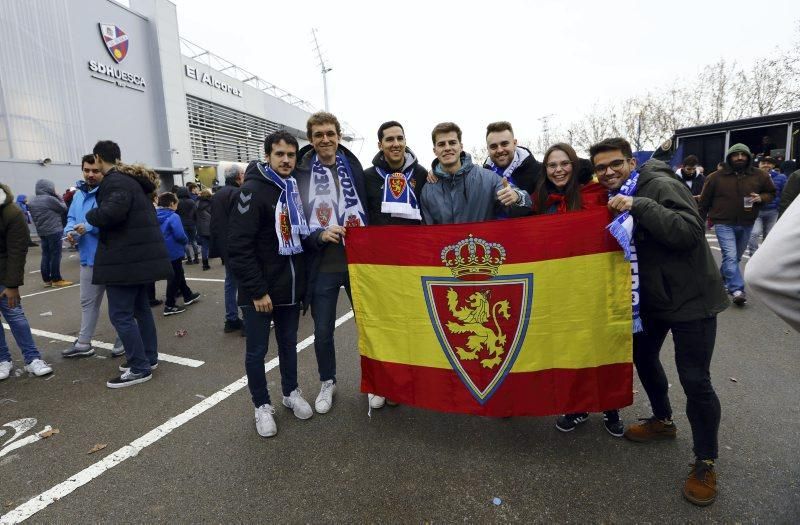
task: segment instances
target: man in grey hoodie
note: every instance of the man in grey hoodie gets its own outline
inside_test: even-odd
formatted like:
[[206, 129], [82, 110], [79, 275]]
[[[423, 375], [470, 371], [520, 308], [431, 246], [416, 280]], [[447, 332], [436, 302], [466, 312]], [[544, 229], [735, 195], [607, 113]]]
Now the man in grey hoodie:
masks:
[[484, 221], [494, 219], [504, 212], [507, 217], [519, 217], [531, 214], [531, 200], [528, 193], [508, 183], [507, 179], [499, 177], [493, 172], [474, 164], [470, 156], [463, 152], [460, 127], [451, 122], [444, 122], [437, 125], [432, 131], [433, 151], [437, 158], [433, 163], [433, 174], [436, 180], [435, 184], [426, 184], [422, 189], [420, 197], [420, 208], [424, 224], [447, 224]]
[[60, 269], [62, 240], [62, 236], [67, 210], [67, 206], [56, 192], [53, 181], [41, 179], [35, 183], [35, 197], [27, 204], [38, 234], [41, 240], [42, 255], [41, 262], [41, 276], [46, 287], [53, 286], [59, 287], [68, 286], [74, 283], [62, 279]]

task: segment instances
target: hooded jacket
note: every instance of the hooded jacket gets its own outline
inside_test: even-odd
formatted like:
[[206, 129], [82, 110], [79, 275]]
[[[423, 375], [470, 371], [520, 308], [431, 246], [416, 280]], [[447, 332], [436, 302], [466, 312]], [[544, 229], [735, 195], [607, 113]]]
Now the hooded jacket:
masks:
[[[76, 190], [69, 208], [67, 216], [67, 223], [63, 231], [65, 236], [70, 233], [78, 237], [77, 247], [79, 252], [81, 266], [93, 266], [98, 243], [98, 238], [99, 230], [86, 221], [86, 215], [88, 211], [96, 207], [96, 197], [99, 185], [91, 189], [85, 181], [80, 181], [76, 183]], [[79, 235], [74, 231], [75, 225], [83, 223], [87, 231], [83, 235]]]
[[[382, 152], [378, 152], [372, 160], [373, 166], [364, 170], [365, 187], [367, 204], [366, 204], [370, 226], [379, 225], [419, 224], [421, 221], [409, 219], [394, 217], [389, 213], [381, 213], [381, 206], [383, 199], [385, 181], [376, 168], [380, 168], [385, 173], [393, 173], [397, 171], [390, 167]], [[420, 194], [427, 178], [427, 170], [419, 164], [417, 158], [410, 149], [406, 148], [404, 165], [400, 171], [404, 172], [413, 166], [413, 175], [411, 181], [411, 185], [418, 202]]]
[[209, 258], [215, 258], [220, 257], [224, 260], [227, 260], [227, 241], [229, 217], [231, 209], [238, 197], [239, 187], [234, 178], [226, 178], [225, 185], [213, 194], [211, 201], [211, 213], [210, 226], [211, 242]]
[[[775, 187], [769, 175], [762, 171], [751, 166], [752, 156], [749, 149], [744, 144], [734, 144], [727, 152], [725, 165], [723, 169], [711, 173], [707, 178], [700, 197], [699, 206], [701, 214], [706, 215], [716, 224], [747, 226], [753, 226], [762, 204], [756, 203], [747, 211], [744, 207], [744, 198], [752, 193], [759, 193], [763, 204], [767, 203], [774, 199], [776, 191]], [[740, 173], [734, 171], [730, 162], [730, 157], [735, 153], [744, 153], [749, 157], [748, 166]]]
[[183, 258], [184, 254], [184, 248], [188, 240], [180, 219], [176, 212], [169, 208], [158, 207], [156, 210], [157, 217], [162, 235], [165, 243], [170, 261]]
[[211, 202], [212, 196], [205, 196], [201, 195], [197, 202], [197, 231], [199, 236], [210, 237], [211, 233]]
[[275, 225], [275, 212], [282, 190], [260, 172], [257, 162], [253, 161], [248, 165], [238, 198], [229, 215], [228, 257], [226, 261], [238, 284], [238, 305], [243, 306], [253, 306], [252, 301], [269, 294], [273, 305], [289, 305], [304, 302], [306, 293], [305, 253], [293, 255], [281, 255]]
[[86, 217], [88, 223], [100, 229], [93, 273], [93, 284], [116, 285], [140, 285], [171, 278], [173, 273], [165, 244], [150, 196], [156, 187], [154, 182], [147, 177], [137, 173], [134, 167], [119, 164], [106, 173], [96, 194], [97, 207], [88, 211]]
[[426, 184], [422, 190], [419, 200], [424, 224], [448, 224], [485, 221], [495, 219], [499, 212], [505, 211], [509, 217], [519, 217], [531, 214], [531, 199], [526, 191], [520, 190], [522, 198], [521, 204], [504, 207], [497, 199], [496, 193], [503, 187], [503, 179], [494, 172], [474, 164], [469, 154], [461, 152], [461, 168], [454, 174], [445, 173], [437, 158], [432, 165], [433, 173], [438, 179], [436, 184]]
[[16, 196], [16, 204], [20, 209], [22, 211], [27, 223], [27, 224], [31, 224], [32, 220], [27, 203], [26, 204], [27, 197], [24, 193]]
[[724, 310], [729, 304], [720, 273], [705, 239], [705, 227], [689, 189], [675, 178], [670, 167], [662, 161], [649, 160], [639, 168], [639, 179], [631, 211], [635, 221], [634, 234], [639, 264], [641, 315], [670, 322], [690, 321], [711, 317]]
[[178, 199], [178, 207], [176, 211], [180, 218], [184, 228], [188, 230], [195, 229], [197, 222], [197, 204], [186, 187], [179, 187], [176, 192]]
[[0, 286], [11, 288], [17, 288], [23, 285], [24, 281], [26, 257], [30, 240], [29, 230], [23, 212], [14, 203], [13, 195], [8, 186], [0, 183]]
[[35, 197], [27, 204], [39, 237], [47, 235], [60, 234], [63, 229], [67, 211], [67, 206], [55, 191], [55, 186], [53, 182], [45, 179], [39, 179], [35, 185]]

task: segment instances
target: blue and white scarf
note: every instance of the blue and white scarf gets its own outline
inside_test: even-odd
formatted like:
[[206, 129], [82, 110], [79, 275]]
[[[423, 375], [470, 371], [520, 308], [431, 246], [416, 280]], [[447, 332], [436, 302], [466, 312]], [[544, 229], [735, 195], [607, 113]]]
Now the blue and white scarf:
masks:
[[514, 156], [510, 164], [504, 168], [497, 166], [493, 161], [489, 160], [488, 165], [495, 173], [506, 178], [511, 184], [516, 185], [513, 179], [513, 173], [530, 154], [527, 150], [517, 147], [515, 150]]
[[[618, 216], [606, 227], [618, 242], [624, 251], [625, 259], [631, 263], [632, 289], [632, 301], [633, 333], [641, 332], [643, 328], [640, 316], [640, 283], [638, 261], [638, 256], [634, 242], [633, 233], [635, 226], [634, 220], [629, 211], [625, 211]], [[636, 192], [639, 175], [638, 171], [633, 171], [619, 190], [609, 192], [609, 199], [619, 194], [626, 196], [633, 196]]]
[[406, 219], [421, 220], [421, 216], [417, 199], [414, 190], [414, 165], [412, 164], [405, 171], [390, 173], [384, 171], [376, 166], [375, 168], [377, 172], [384, 180], [383, 196], [381, 206], [381, 213], [389, 213], [393, 217]]
[[296, 180], [291, 176], [284, 178], [280, 176], [267, 164], [259, 162], [257, 166], [262, 175], [282, 190], [275, 208], [275, 227], [279, 245], [279, 255], [286, 255], [298, 254], [303, 252], [300, 235], [305, 236], [309, 234], [309, 228], [307, 224]]
[[315, 153], [312, 160], [311, 177], [308, 200], [311, 211], [309, 226], [310, 230], [325, 229], [329, 226], [336, 225], [347, 227], [367, 225], [366, 215], [357, 192], [349, 163], [341, 153], [336, 153], [336, 175], [338, 179], [338, 195], [331, 170], [322, 164]]

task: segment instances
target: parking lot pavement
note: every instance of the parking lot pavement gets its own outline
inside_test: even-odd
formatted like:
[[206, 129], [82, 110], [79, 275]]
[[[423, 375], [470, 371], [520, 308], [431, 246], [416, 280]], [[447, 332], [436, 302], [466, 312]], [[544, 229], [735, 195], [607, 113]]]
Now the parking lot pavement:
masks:
[[[691, 436], [683, 408], [685, 400], [677, 380], [669, 337], [663, 350], [679, 432], [677, 441], [652, 446], [633, 444], [606, 434], [599, 414], [570, 434], [556, 432], [553, 418], [484, 418], [431, 412], [400, 406], [367, 412], [366, 396], [360, 393], [356, 330], [345, 294], [340, 298], [337, 349], [338, 388], [333, 411], [301, 422], [280, 405], [280, 379], [276, 368], [274, 338], [267, 357], [268, 379], [279, 428], [276, 438], [261, 439], [254, 430], [253, 410], [244, 378], [244, 337], [223, 333], [222, 269], [215, 260], [211, 272], [188, 265], [189, 285], [204, 296], [184, 314], [166, 317], [155, 307], [160, 351], [177, 359], [161, 362], [152, 382], [116, 391], [105, 388], [120, 362], [102, 347], [94, 357], [66, 361], [59, 355], [79, 329], [79, 288], [44, 290], [35, 272], [28, 274], [22, 300], [39, 347], [56, 371], [46, 378], [16, 376], [0, 383], [0, 426], [0, 446], [0, 523], [12, 523], [28, 517], [33, 522], [418, 522], [426, 521], [635, 522], [705, 521], [791, 523], [800, 518], [800, 414], [797, 379], [800, 374], [800, 337], [753, 298], [745, 308], [732, 308], [721, 314], [712, 374], [723, 408], [718, 466], [721, 495], [713, 506], [701, 510], [684, 501], [679, 491], [691, 457]], [[307, 398], [312, 404], [319, 387], [309, 314], [299, 323], [299, 380]], [[637, 382], [634, 404], [621, 412], [627, 422], [649, 415], [647, 400]], [[109, 345], [114, 342], [114, 332], [104, 313], [94, 338]], [[63, 274], [77, 281], [78, 261], [65, 251]], [[29, 252], [28, 272], [38, 269], [38, 248]], [[16, 346], [6, 330], [16, 366], [23, 366]], [[37, 439], [37, 433], [48, 426], [54, 430], [50, 437]]]

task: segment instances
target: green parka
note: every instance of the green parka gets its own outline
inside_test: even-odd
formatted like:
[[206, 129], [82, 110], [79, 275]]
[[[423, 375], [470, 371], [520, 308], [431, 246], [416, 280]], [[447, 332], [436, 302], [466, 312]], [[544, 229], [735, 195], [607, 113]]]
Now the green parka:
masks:
[[730, 303], [724, 290], [721, 276], [705, 238], [705, 228], [694, 199], [685, 185], [675, 179], [669, 166], [659, 160], [650, 160], [639, 168], [640, 175], [631, 213], [635, 220], [634, 236], [638, 257], [640, 280], [640, 303], [642, 316], [670, 322], [680, 322], [712, 317], [727, 308]]

